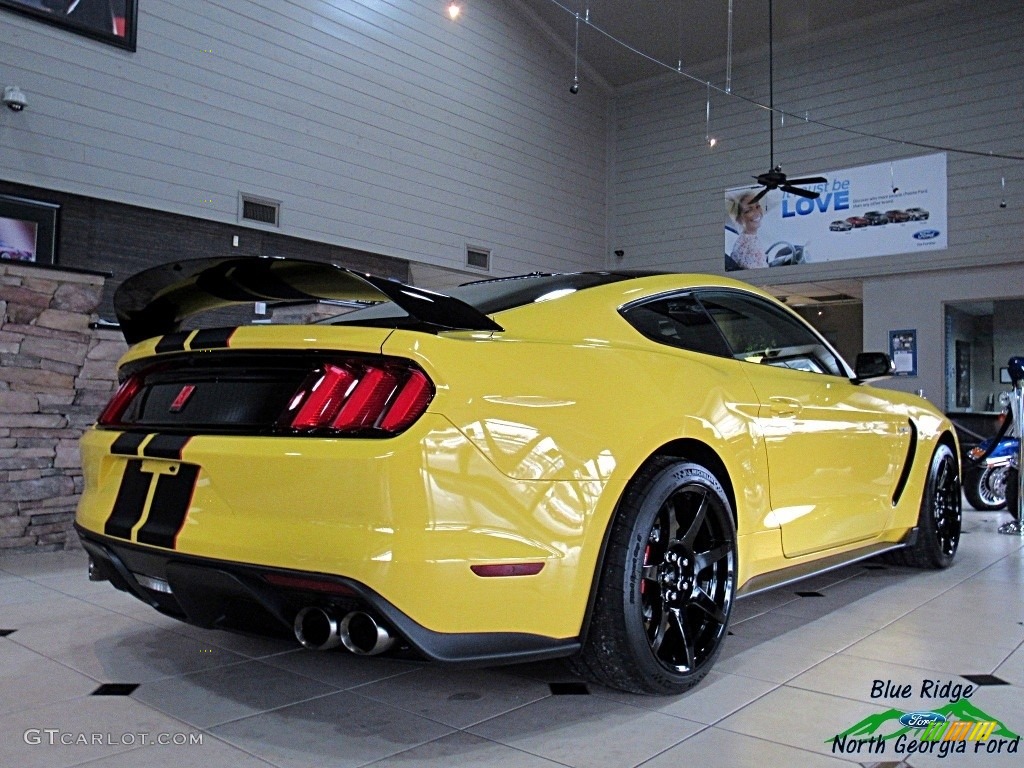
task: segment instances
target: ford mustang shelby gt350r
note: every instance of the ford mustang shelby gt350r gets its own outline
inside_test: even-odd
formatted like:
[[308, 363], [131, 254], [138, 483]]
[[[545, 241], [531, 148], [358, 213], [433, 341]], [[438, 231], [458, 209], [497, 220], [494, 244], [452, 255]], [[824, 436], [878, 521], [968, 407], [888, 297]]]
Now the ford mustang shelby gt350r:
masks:
[[[959, 454], [951, 423], [924, 399], [866, 384], [891, 372], [886, 354], [866, 354], [852, 371], [824, 338], [788, 308], [749, 284], [714, 276], [616, 272], [530, 275], [468, 284], [442, 295], [319, 262], [228, 258], [174, 263], [145, 271], [121, 284], [114, 301], [130, 349], [119, 363], [121, 386], [82, 443], [85, 486], [76, 520], [94, 579], [106, 579], [164, 613], [198, 625], [247, 631], [289, 631], [306, 647], [414, 654], [434, 661], [497, 663], [564, 657], [585, 677], [626, 690], [663, 693], [683, 691], [704, 677], [720, 651], [735, 598], [880, 553], [923, 567], [947, 567], [954, 557], [960, 534]], [[236, 311], [255, 302], [356, 302], [360, 308], [311, 324], [189, 328], [198, 313]]]

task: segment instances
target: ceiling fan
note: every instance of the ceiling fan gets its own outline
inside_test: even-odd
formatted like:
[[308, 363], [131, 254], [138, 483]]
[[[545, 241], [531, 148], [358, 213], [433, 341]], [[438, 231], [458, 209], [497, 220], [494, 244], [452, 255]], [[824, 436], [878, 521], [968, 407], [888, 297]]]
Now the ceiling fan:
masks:
[[819, 193], [801, 188], [802, 185], [827, 183], [827, 179], [819, 176], [789, 179], [782, 169], [780, 165], [776, 165], [774, 159], [774, 117], [773, 48], [773, 0], [769, 0], [769, 110], [770, 136], [770, 170], [754, 177], [759, 185], [765, 187], [751, 200], [756, 203], [770, 191], [777, 189], [805, 198], [814, 199], [819, 198]]

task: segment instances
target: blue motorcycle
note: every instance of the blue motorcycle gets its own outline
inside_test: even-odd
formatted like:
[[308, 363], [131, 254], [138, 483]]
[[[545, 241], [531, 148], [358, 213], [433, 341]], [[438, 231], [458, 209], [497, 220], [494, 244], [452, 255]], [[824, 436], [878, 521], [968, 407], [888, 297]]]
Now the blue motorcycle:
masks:
[[1017, 508], [1018, 469], [1019, 439], [1009, 435], [1012, 418], [1010, 409], [1006, 408], [1000, 416], [1000, 425], [996, 435], [982, 442], [968, 452], [968, 462], [965, 468], [963, 489], [969, 503], [978, 511], [995, 511], [1007, 508], [1014, 514]]

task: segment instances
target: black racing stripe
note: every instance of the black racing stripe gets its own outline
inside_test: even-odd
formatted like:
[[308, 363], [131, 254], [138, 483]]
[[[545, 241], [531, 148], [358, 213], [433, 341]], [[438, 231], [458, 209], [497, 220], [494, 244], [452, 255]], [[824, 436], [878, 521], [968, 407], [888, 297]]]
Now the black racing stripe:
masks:
[[148, 435], [144, 433], [123, 433], [115, 440], [110, 449], [111, 453], [117, 455], [138, 456], [139, 447]]
[[137, 534], [137, 542], [171, 549], [175, 548], [177, 536], [182, 527], [192, 500], [200, 467], [196, 465], [181, 464], [176, 474], [162, 474], [158, 476], [156, 487], [148, 518]]
[[164, 335], [156, 345], [155, 350], [158, 353], [178, 351], [183, 351], [185, 347], [185, 341], [192, 332], [191, 330], [186, 330]]
[[156, 458], [178, 460], [182, 459], [182, 451], [187, 443], [191, 439], [191, 435], [156, 434], [143, 450], [143, 456], [150, 458]]
[[202, 350], [224, 348], [228, 347], [231, 336], [235, 331], [237, 327], [204, 329], [197, 332], [189, 345], [191, 350]]
[[109, 536], [125, 539], [129, 539], [132, 530], [142, 517], [152, 475], [141, 471], [142, 460], [129, 460], [126, 465], [112, 513], [104, 525], [104, 533]]

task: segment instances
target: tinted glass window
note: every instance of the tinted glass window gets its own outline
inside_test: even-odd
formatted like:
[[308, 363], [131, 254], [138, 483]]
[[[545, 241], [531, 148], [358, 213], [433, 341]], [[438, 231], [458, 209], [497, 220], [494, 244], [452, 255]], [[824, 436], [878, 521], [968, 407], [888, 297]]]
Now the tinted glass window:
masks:
[[737, 359], [749, 362], [846, 377], [845, 369], [839, 359], [810, 329], [778, 307], [759, 297], [728, 291], [699, 292], [699, 300], [720, 330], [731, 348], [732, 355]]
[[624, 318], [643, 335], [657, 342], [671, 346], [707, 354], [729, 357], [732, 353], [718, 329], [696, 299], [691, 294], [662, 299], [628, 307], [622, 313]]

